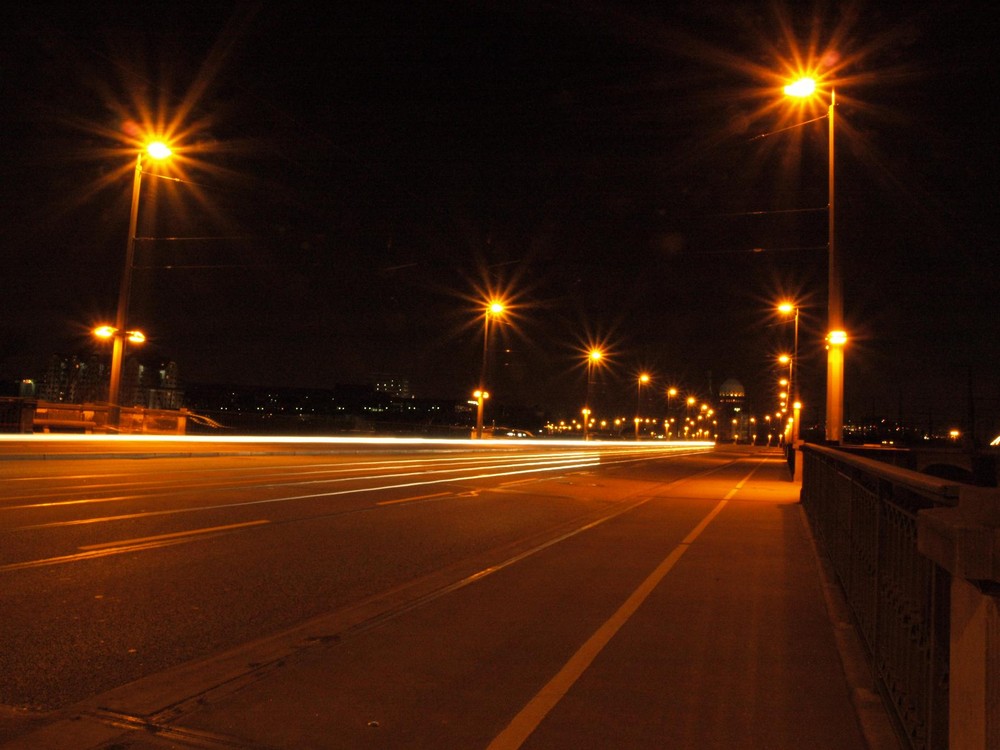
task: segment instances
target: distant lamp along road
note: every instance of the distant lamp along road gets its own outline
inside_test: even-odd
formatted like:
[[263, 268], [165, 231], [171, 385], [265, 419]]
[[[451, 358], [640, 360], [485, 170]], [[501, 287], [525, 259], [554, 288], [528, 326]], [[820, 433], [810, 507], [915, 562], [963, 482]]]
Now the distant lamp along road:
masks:
[[592, 393], [594, 367], [600, 363], [603, 357], [603, 352], [597, 348], [592, 348], [588, 351], [587, 358], [587, 364], [586, 375], [587, 379], [585, 404], [582, 410], [583, 418], [583, 434], [584, 440], [589, 440], [589, 427], [592, 411], [590, 404]]
[[113, 338], [112, 358], [108, 396], [109, 406], [109, 429], [119, 430], [121, 413], [120, 394], [125, 339], [136, 341], [132, 336], [133, 332], [126, 332], [132, 272], [134, 264], [135, 244], [144, 154], [155, 160], [161, 160], [171, 157], [172, 151], [163, 141], [153, 141], [147, 145], [146, 149], [138, 151], [135, 167], [129, 225], [124, 265], [119, 293], [115, 323], [113, 327], [103, 326], [101, 330], [109, 331], [108, 335]]
[[636, 414], [634, 419], [635, 429], [635, 438], [637, 442], [640, 438], [641, 404], [642, 386], [650, 382], [650, 375], [643, 373], [637, 377], [637, 403]]
[[484, 321], [483, 352], [479, 382], [479, 386], [474, 395], [477, 399], [477, 417], [474, 437], [479, 440], [483, 439], [484, 421], [484, 399], [489, 397], [486, 388], [487, 368], [490, 334], [490, 325], [491, 319], [499, 320], [503, 315], [506, 309], [505, 303], [497, 299], [492, 299], [487, 302], [484, 314]]
[[792, 404], [792, 433], [791, 437], [794, 444], [799, 440], [800, 434], [801, 402], [799, 392], [799, 375], [798, 371], [799, 357], [799, 306], [791, 301], [785, 301], [778, 304], [778, 309], [783, 315], [793, 315], [794, 325], [793, 352], [789, 362], [789, 400]]

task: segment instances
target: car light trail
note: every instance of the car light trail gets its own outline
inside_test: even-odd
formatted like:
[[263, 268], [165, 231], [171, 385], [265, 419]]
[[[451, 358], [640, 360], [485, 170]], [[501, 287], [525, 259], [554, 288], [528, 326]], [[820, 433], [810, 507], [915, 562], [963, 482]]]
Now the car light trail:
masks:
[[395, 490], [478, 479], [483, 479], [528, 473], [565, 470], [590, 467], [600, 465], [598, 460], [579, 463], [568, 463], [536, 468], [511, 471], [487, 473], [457, 477], [441, 478], [423, 481], [355, 488], [326, 492], [281, 497], [269, 498], [225, 504], [179, 508], [103, 517], [53, 522], [15, 527], [10, 531], [21, 531], [60, 527], [77, 526], [116, 521], [216, 510], [255, 506], [346, 495]]

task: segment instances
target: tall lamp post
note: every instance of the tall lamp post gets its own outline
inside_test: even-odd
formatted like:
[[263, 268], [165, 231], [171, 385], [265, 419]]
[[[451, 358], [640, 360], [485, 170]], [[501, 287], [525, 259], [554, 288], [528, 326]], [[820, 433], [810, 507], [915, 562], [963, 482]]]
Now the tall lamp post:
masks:
[[479, 440], [483, 439], [483, 424], [484, 410], [483, 399], [488, 397], [485, 387], [486, 381], [491, 319], [498, 318], [503, 315], [505, 308], [503, 302], [494, 299], [488, 302], [484, 315], [483, 355], [478, 389], [476, 394], [486, 394], [482, 396], [477, 395], [478, 402], [475, 438]]
[[129, 225], [124, 265], [119, 292], [114, 328], [112, 358], [108, 396], [109, 406], [108, 427], [117, 431], [120, 426], [120, 393], [125, 338], [129, 337], [126, 331], [132, 272], [134, 264], [134, 256], [140, 193], [144, 154], [156, 160], [167, 159], [172, 153], [169, 147], [161, 141], [151, 143], [137, 154], [134, 175]]
[[670, 439], [671, 401], [678, 393], [677, 387], [669, 387], [666, 393], [667, 405], [667, 418], [665, 422], [665, 425], [667, 433], [667, 439]]
[[635, 420], [635, 438], [637, 442], [640, 438], [641, 404], [641, 400], [642, 386], [650, 381], [650, 375], [643, 373], [637, 377], [637, 406]]
[[[827, 114], [828, 128], [828, 319], [827, 348], [828, 354], [826, 408], [826, 438], [828, 442], [841, 443], [843, 430], [844, 348], [848, 338], [844, 330], [842, 286], [835, 243], [835, 115], [836, 97], [835, 90], [831, 87]], [[785, 95], [808, 98], [816, 92], [816, 82], [810, 78], [803, 78], [784, 87]]]
[[585, 404], [582, 411], [583, 415], [583, 429], [584, 441], [589, 440], [589, 428], [590, 416], [592, 412], [590, 405], [593, 381], [593, 369], [600, 361], [603, 355], [600, 349], [593, 348], [588, 352], [587, 361], [587, 370], [586, 395]]
[[477, 439], [482, 439], [482, 429], [485, 400], [489, 398], [490, 394], [482, 389], [474, 391], [473, 395], [476, 400], [477, 410]]

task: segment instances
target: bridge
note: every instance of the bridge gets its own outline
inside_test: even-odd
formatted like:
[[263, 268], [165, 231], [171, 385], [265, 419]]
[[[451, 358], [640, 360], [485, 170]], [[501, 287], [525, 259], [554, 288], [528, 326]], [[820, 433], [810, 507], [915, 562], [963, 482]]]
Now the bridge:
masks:
[[802, 504], [844, 593], [884, 701], [907, 748], [1000, 748], [1000, 530], [1000, 490], [930, 477], [845, 451], [807, 444], [802, 448]]
[[[801, 484], [794, 480], [776, 449], [702, 445], [522, 443], [413, 446], [402, 440], [374, 448], [349, 441], [238, 440], [69, 436], [54, 441], [12, 436], [0, 444], [6, 518], [64, 506], [72, 516], [13, 529], [78, 528], [82, 504], [94, 502], [99, 524], [189, 511], [159, 508], [157, 497], [181, 492], [186, 473], [207, 472], [192, 497], [200, 500], [206, 490], [255, 493], [232, 507], [275, 507], [335, 497], [373, 496], [373, 508], [422, 507], [493, 493], [497, 513], [509, 513], [514, 494], [529, 501], [519, 513], [566, 502], [598, 513], [607, 532], [643, 508], [628, 532], [630, 551], [609, 568], [631, 568], [633, 552], [657, 540], [649, 531], [689, 523], [672, 515], [685, 507], [695, 523], [653, 574], [580, 649], [592, 655], [568, 660], [554, 687], [577, 697], [542, 708], [547, 686], [493, 740], [490, 747], [518, 748], [533, 735], [551, 738], [551, 747], [592, 746], [597, 736], [629, 746], [608, 710], [630, 716], [632, 747], [649, 747], [667, 732], [684, 747], [812, 747], [922, 750], [1000, 748], [1000, 490], [932, 476], [847, 450], [807, 444], [800, 447]], [[297, 679], [324, 696], [326, 689], [303, 665], [325, 658], [319, 633], [363, 631], [425, 605], [524, 558], [526, 548], [457, 581], [407, 595], [406, 585], [361, 610], [349, 608], [245, 647], [174, 667], [47, 714], [25, 714], [0, 704], [0, 748], [57, 747], [103, 748], [116, 738], [161, 736], [166, 746], [286, 748], [272, 737], [277, 724], [219, 734], [240, 708], [266, 715], [277, 682]], [[0, 563], [0, 576], [53, 565], [86, 564], [96, 556], [131, 555], [242, 533], [273, 521], [255, 518], [155, 534], [130, 533], [126, 544], [88, 543], [75, 554]], [[173, 460], [182, 455], [189, 464], [172, 463], [162, 478], [145, 471], [157, 461], [141, 461], [142, 478], [133, 492], [150, 494], [142, 512], [110, 512], [123, 493], [83, 500], [74, 483], [109, 461], [110, 477], [134, 473], [135, 458]], [[325, 462], [378, 450], [376, 485], [322, 492], [312, 488]], [[262, 456], [287, 456], [289, 473], [305, 458], [304, 494], [262, 500], [257, 493], [290, 484], [270, 467], [263, 484], [245, 490], [223, 477], [238, 469], [241, 479]], [[600, 692], [577, 696], [576, 682], [595, 670], [608, 685], [621, 682], [625, 703]], [[597, 666], [603, 649], [642, 665], [643, 678]], [[577, 728], [552, 735], [543, 715], [560, 715], [580, 700]], [[535, 544], [532, 555], [594, 528], [595, 515], [576, 530]], [[386, 482], [389, 466], [428, 462], [422, 472], [406, 471], [402, 485]], [[641, 625], [644, 634], [631, 658], [618, 631]], [[804, 546], [788, 508], [804, 515], [812, 541]], [[65, 483], [61, 501], [23, 488]], [[633, 712], [655, 693], [658, 721]], [[514, 589], [527, 612], [534, 583], [524, 580]], [[726, 681], [721, 676], [733, 662], [764, 673], [740, 670]], [[597, 561], [584, 549], [569, 571]], [[664, 637], [672, 644], [666, 660], [660, 654]], [[227, 506], [220, 501], [206, 506], [214, 515]], [[717, 714], [718, 703], [741, 709]], [[472, 473], [460, 479], [457, 473], [467, 462]], [[693, 567], [677, 566], [682, 553]], [[690, 691], [700, 683], [703, 701]]]

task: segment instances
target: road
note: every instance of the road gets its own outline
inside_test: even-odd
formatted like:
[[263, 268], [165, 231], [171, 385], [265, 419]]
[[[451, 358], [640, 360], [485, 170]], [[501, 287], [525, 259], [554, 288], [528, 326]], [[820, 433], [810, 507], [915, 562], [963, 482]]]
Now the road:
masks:
[[[498, 704], [528, 707], [545, 676], [573, 669], [574, 653], [607, 629], [608, 619], [655, 575], [719, 513], [724, 502], [762, 463], [761, 455], [692, 445], [634, 444], [409, 443], [120, 441], [0, 441], [0, 645], [0, 742], [33, 729], [70, 707], [129, 705], [104, 723], [136, 721], [167, 705], [180, 714], [197, 747], [212, 747], [221, 719], [206, 711], [190, 713], [185, 705], [253, 696], [224, 687], [262, 680], [275, 665], [298, 664], [267, 679], [296, 683], [268, 689], [268, 705], [291, 699], [294, 708], [359, 733], [327, 746], [363, 746], [379, 726], [389, 746], [519, 748], [521, 742], [498, 734], [509, 717]], [[259, 731], [269, 735], [268, 747], [308, 747], [306, 727], [271, 722]], [[335, 655], [349, 693], [334, 707], [322, 688], [309, 692], [302, 685], [329, 686], [329, 649], [344, 644]], [[243, 722], [258, 713], [248, 704]]]
[[[0, 623], [0, 704], [46, 710], [59, 707], [164, 668], [267, 635], [451, 567], [469, 569], [617, 510], [628, 500], [626, 489], [611, 497], [587, 497], [594, 472], [622, 471], [663, 452], [625, 444], [599, 449], [509, 447], [473, 452], [467, 443], [390, 443], [388, 452], [376, 443], [123, 441], [51, 440], [2, 444], [5, 450], [57, 458], [0, 462], [0, 574], [3, 578], [3, 619]], [[696, 469], [676, 460], [659, 469], [671, 478]], [[676, 451], [679, 457], [705, 448]]]

